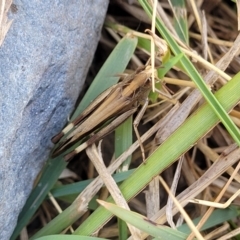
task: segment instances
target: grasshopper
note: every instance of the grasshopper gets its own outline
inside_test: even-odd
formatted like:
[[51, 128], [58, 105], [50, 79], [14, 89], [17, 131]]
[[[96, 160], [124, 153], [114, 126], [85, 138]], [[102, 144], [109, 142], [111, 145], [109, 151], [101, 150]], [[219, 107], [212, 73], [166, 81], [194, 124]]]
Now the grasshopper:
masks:
[[148, 95], [151, 90], [152, 85], [151, 81], [152, 71], [151, 67], [148, 65], [141, 67], [134, 73], [124, 78], [121, 82], [116, 84], [102, 93], [74, 120], [59, 133], [52, 138], [53, 143], [59, 143], [58, 147], [54, 151], [52, 155], [54, 157], [60, 154], [66, 150], [79, 140], [98, 128], [109, 120], [111, 120], [110, 124], [93, 135], [83, 144], [64, 156], [65, 161], [69, 161], [78, 153], [112, 131], [126, 119], [134, 113], [140, 105], [143, 105], [142, 109], [139, 113], [139, 117], [136, 117], [133, 126], [138, 139], [140, 143], [143, 159], [145, 158], [143, 147], [140, 141], [140, 137], [137, 128], [140, 117], [144, 112], [148, 104]]

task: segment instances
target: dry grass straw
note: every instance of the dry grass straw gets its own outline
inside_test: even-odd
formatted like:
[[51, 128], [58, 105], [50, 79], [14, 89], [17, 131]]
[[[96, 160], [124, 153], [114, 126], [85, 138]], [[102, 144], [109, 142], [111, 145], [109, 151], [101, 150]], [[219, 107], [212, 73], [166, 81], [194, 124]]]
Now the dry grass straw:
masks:
[[[117, 205], [125, 209], [130, 210], [130, 209], [127, 203], [113, 178], [112, 178], [111, 174], [109, 174], [104, 162], [102, 158], [101, 149], [101, 143], [97, 149], [95, 144], [93, 144], [93, 145], [89, 147], [86, 151], [91, 161], [95, 167], [106, 187]], [[129, 224], [127, 224], [130, 231], [134, 239], [139, 239], [140, 237], [140, 231], [136, 228], [132, 226]]]
[[0, 3], [0, 46], [1, 46], [11, 25], [13, 20], [9, 21], [7, 15], [8, 12], [12, 4], [12, 0], [1, 0]]

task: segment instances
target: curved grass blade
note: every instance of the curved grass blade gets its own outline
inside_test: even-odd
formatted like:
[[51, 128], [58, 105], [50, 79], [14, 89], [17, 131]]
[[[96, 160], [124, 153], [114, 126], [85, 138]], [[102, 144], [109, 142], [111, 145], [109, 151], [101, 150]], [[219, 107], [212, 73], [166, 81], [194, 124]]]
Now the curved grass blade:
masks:
[[159, 239], [163, 239], [180, 240], [186, 239], [188, 235], [184, 233], [166, 226], [155, 223], [146, 218], [146, 217], [139, 214], [122, 208], [114, 204], [98, 200], [99, 203], [109, 211], [118, 217], [127, 222], [146, 233], [147, 233], [151, 236], [156, 237]]

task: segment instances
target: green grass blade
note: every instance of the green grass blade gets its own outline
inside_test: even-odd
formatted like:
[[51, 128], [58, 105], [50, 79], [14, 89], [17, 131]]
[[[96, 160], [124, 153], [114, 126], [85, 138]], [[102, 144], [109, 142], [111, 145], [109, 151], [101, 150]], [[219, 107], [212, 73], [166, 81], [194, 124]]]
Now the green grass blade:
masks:
[[[132, 116], [129, 118], [115, 130], [115, 158], [117, 158], [132, 145], [133, 138], [132, 121]], [[122, 166], [123, 171], [129, 170], [128, 169], [128, 165], [129, 165], [131, 161], [131, 157], [128, 157]]]
[[185, 2], [185, 0], [170, 0], [171, 4], [173, 8], [174, 18], [174, 22], [173, 24], [176, 31], [179, 37], [182, 41], [188, 45], [189, 41], [188, 26], [187, 16], [187, 12]]
[[[132, 33], [133, 33], [134, 36], [134, 30], [129, 28], [125, 26], [114, 22], [114, 23], [108, 20], [106, 20], [104, 25], [109, 28], [110, 28], [115, 31], [123, 33], [123, 34]], [[150, 53], [151, 51], [151, 41], [148, 39], [141, 37], [138, 36], [138, 48], [143, 49]]]
[[[133, 136], [132, 129], [132, 116], [129, 118], [115, 130], [115, 158], [117, 158], [124, 152], [132, 145], [132, 140]], [[119, 240], [123, 240], [127, 239], [128, 234], [128, 230], [127, 225], [124, 220], [118, 219], [118, 220]], [[121, 172], [127, 171], [131, 162], [131, 156], [129, 156], [124, 162], [118, 171]]]
[[[208, 87], [205, 83], [202, 78], [188, 58], [184, 55], [183, 56], [180, 60], [186, 72], [189, 76], [194, 82], [202, 94], [203, 96], [210, 105], [215, 113], [219, 118], [228, 131], [229, 133], [239, 146], [240, 146], [240, 131], [223, 108], [219, 103]], [[156, 26], [158, 30], [162, 36], [167, 42], [171, 50], [174, 54], [175, 55], [182, 54], [181, 50], [174, 39], [171, 36], [169, 32], [165, 27], [163, 23], [157, 18], [156, 21]], [[146, 0], [139, 0], [139, 2], [142, 6], [148, 15], [151, 16], [152, 14], [152, 10], [150, 6]]]
[[[177, 64], [182, 56], [183, 56], [183, 54], [179, 54], [179, 55], [172, 57], [165, 63], [162, 64], [160, 68], [157, 69], [158, 77], [159, 79], [163, 79], [163, 78], [170, 70], [173, 66], [177, 65]], [[158, 100], [159, 94], [158, 92], [153, 92], [151, 91], [148, 97], [151, 102], [154, 103]], [[161, 82], [159, 82], [155, 84], [155, 86], [159, 91], [161, 88]]]
[[[160, 146], [153, 153], [146, 161], [146, 163], [137, 168], [135, 172], [125, 181], [120, 186], [121, 191], [126, 200], [130, 199], [142, 190], [151, 180], [174, 162], [184, 153], [192, 147], [195, 143], [218, 123], [219, 119], [217, 115], [213, 112], [211, 107], [209, 104], [205, 103], [193, 114]], [[216, 93], [216, 97], [227, 112], [240, 101], [240, 83], [239, 85], [240, 77], [240, 73], [239, 73]], [[111, 216], [103, 207], [99, 207], [85, 222], [80, 225], [73, 234], [85, 235], [89, 235], [93, 233], [101, 226], [108, 221]], [[106, 201], [112, 202], [111, 197]], [[225, 95], [229, 96], [227, 99]]]
[[98, 73], [78, 107], [71, 118], [73, 119], [77, 116], [102, 92], [110, 87], [114, 84], [118, 82], [119, 78], [117, 75], [123, 73], [126, 68], [128, 63], [134, 52], [138, 42], [137, 38], [130, 35], [126, 35], [116, 46]]
[[35, 240], [108, 240], [104, 238], [92, 237], [80, 236], [66, 235], [51, 235], [49, 236], [41, 237]]
[[18, 236], [20, 232], [28, 223], [42, 202], [45, 198], [50, 189], [54, 184], [65, 167], [66, 167], [67, 163], [64, 161], [59, 157], [54, 159], [50, 162], [49, 160], [45, 169], [46, 169], [43, 173], [39, 182], [32, 192], [27, 201], [18, 218], [18, 222], [13, 233], [10, 240], [14, 240]]
[[[51, 194], [56, 198], [62, 197], [75, 194], [76, 195], [80, 194], [92, 181], [91, 179], [90, 179], [79, 182], [73, 183], [66, 185], [56, 186], [51, 189]], [[117, 183], [121, 182], [128, 178], [130, 175], [134, 170], [132, 169], [127, 171], [114, 174], [113, 177], [116, 182]]]
[[[217, 209], [213, 211], [213, 212], [205, 223], [201, 229], [201, 231], [203, 231], [210, 228], [215, 227], [218, 225], [235, 218], [240, 214], [238, 207], [232, 206], [231, 207], [224, 209]], [[180, 231], [189, 234], [191, 233], [191, 230], [186, 223], [176, 228]], [[198, 224], [202, 217], [201, 217], [194, 219], [193, 222], [196, 226]]]
[[[128, 63], [132, 56], [137, 44], [137, 38], [130, 36], [126, 36], [119, 42], [110, 55], [107, 60], [99, 74], [96, 77], [94, 81], [95, 90], [92, 88], [89, 90], [87, 95], [81, 103], [79, 108], [77, 109], [77, 113], [84, 109], [91, 101], [99, 95], [100, 91], [104, 90], [118, 81], [116, 75], [124, 71]], [[33, 190], [26, 203], [18, 219], [18, 222], [16, 227], [11, 238], [13, 240], [18, 236], [23, 227], [27, 225], [33, 215], [57, 180], [59, 176], [67, 164], [61, 157], [56, 157], [58, 158], [48, 160], [43, 172], [42, 176], [37, 185]], [[72, 115], [75, 116], [76, 114]]]
[[154, 223], [149, 221], [146, 217], [139, 214], [122, 208], [114, 204], [101, 201], [101, 204], [109, 211], [115, 215], [120, 218], [139, 229], [146, 233], [147, 233], [151, 236], [156, 237], [163, 240], [167, 239], [176, 240], [186, 239], [188, 235], [183, 233], [179, 231], [166, 226], [160, 225], [158, 225]]

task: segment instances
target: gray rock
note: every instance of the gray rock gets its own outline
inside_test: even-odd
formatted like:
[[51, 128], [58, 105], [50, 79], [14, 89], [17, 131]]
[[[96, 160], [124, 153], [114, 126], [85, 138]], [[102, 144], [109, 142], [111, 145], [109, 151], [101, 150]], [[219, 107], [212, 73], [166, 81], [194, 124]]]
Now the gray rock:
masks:
[[108, 0], [45, 0], [39, 1], [15, 0], [8, 17], [14, 21], [0, 49], [0, 138], [0, 239], [4, 240], [9, 238], [16, 224], [18, 215], [22, 208], [32, 188], [33, 182], [48, 156], [52, 146], [50, 140], [52, 136], [61, 130], [73, 108], [86, 75], [99, 39], [101, 29], [107, 8]]

